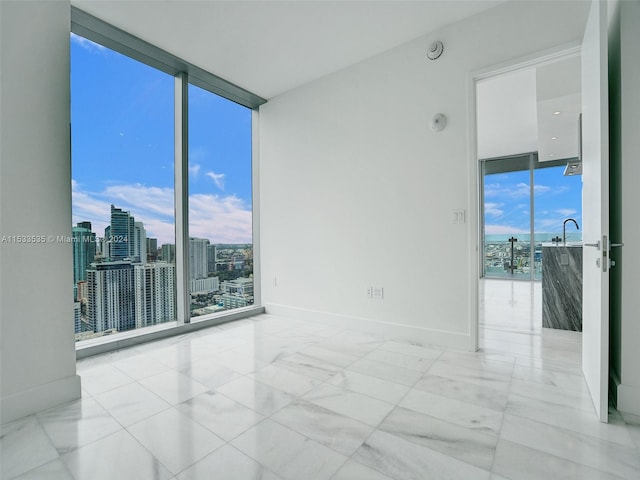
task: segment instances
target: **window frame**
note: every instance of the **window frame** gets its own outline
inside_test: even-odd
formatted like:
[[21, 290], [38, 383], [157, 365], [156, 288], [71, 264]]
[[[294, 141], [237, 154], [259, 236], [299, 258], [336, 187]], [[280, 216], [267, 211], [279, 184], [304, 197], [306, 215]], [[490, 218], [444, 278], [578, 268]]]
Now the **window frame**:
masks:
[[[258, 108], [267, 100], [104, 21], [77, 8], [72, 6], [70, 32], [78, 35], [174, 77], [174, 188], [176, 268], [176, 325], [166, 325], [137, 329], [121, 334], [76, 342], [77, 359], [149, 340], [166, 337], [264, 312], [261, 302], [259, 275], [260, 267], [258, 192]], [[188, 89], [189, 83], [250, 109], [252, 121], [252, 166], [251, 170], [254, 273], [254, 305], [214, 314], [199, 316], [192, 324], [190, 312], [189, 271], [189, 230], [188, 199], [189, 185], [188, 168], [189, 164], [188, 139]]]
[[187, 75], [186, 81], [220, 96], [253, 110], [257, 110], [259, 106], [267, 102], [267, 100], [172, 54], [110, 24], [75, 7], [71, 7], [71, 32], [175, 77], [181, 72]]

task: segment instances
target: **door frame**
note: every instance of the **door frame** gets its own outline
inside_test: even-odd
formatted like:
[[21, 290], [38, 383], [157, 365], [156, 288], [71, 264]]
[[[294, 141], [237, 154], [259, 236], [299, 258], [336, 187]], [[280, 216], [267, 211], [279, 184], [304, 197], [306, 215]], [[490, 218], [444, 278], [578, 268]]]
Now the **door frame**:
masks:
[[501, 75], [522, 69], [553, 63], [564, 59], [581, 55], [581, 41], [576, 41], [539, 52], [489, 66], [470, 72], [467, 79], [468, 97], [468, 143], [469, 147], [468, 172], [469, 198], [468, 209], [470, 213], [469, 218], [469, 283], [468, 288], [469, 298], [470, 337], [472, 350], [477, 351], [479, 347], [479, 330], [480, 274], [484, 260], [480, 248], [482, 241], [481, 221], [482, 217], [480, 193], [482, 192], [480, 161], [478, 157], [476, 83], [481, 80]]

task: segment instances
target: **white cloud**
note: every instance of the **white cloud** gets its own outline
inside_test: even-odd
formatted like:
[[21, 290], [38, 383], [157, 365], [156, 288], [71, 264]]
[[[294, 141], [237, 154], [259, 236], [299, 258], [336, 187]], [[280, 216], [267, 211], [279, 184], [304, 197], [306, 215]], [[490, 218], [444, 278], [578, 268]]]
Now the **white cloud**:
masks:
[[81, 186], [74, 180], [72, 180], [72, 221], [74, 225], [82, 221], [90, 221], [94, 232], [99, 236], [103, 236], [104, 230], [108, 224], [110, 208], [109, 202], [95, 198], [88, 192], [81, 191]]
[[486, 184], [484, 190], [485, 199], [486, 198], [491, 197], [499, 195], [502, 191], [502, 189], [501, 184], [497, 183], [492, 183], [494, 184]]
[[530, 231], [516, 227], [505, 225], [493, 225], [489, 224], [485, 226], [485, 234], [495, 235], [518, 234], [528, 234]]
[[136, 217], [141, 214], [135, 215], [134, 211], [142, 212], [151, 215], [160, 215], [166, 217], [173, 217], [175, 209], [174, 206], [174, 192], [173, 188], [148, 187], [142, 184], [133, 184], [129, 185], [110, 185], [100, 194], [108, 199], [118, 207], [126, 210], [130, 210]]
[[508, 192], [507, 193], [513, 198], [517, 198], [528, 197], [530, 194], [530, 189], [529, 184], [523, 183], [518, 183], [514, 189]]
[[500, 203], [485, 203], [485, 214], [488, 215], [496, 216], [500, 216], [504, 214], [504, 210], [500, 209], [502, 208], [504, 204]]
[[[149, 187], [141, 184], [111, 185], [100, 192], [83, 191], [78, 182], [72, 180], [73, 216], [74, 224], [81, 221], [91, 221], [94, 232], [99, 236], [104, 235], [104, 228], [110, 223], [110, 204], [128, 211], [139, 221], [143, 222], [147, 233], [147, 237], [157, 238], [159, 245], [166, 243], [175, 243], [175, 223], [174, 192], [172, 188]], [[189, 224], [189, 235], [209, 239], [213, 243], [250, 243], [252, 239], [252, 217], [251, 206], [235, 196], [226, 196], [199, 194], [190, 195]]]
[[213, 171], [211, 171], [204, 174], [206, 175], [213, 180], [216, 185], [219, 189], [224, 191], [224, 180], [225, 174], [218, 174]]
[[[485, 184], [484, 191], [485, 198], [491, 198], [501, 196], [514, 199], [529, 197], [530, 195], [530, 184], [523, 182], [515, 184], [507, 184], [495, 183]], [[534, 184], [534, 195], [539, 196], [556, 196], [570, 190], [570, 187], [562, 185], [551, 186], [539, 184]]]
[[[555, 233], [562, 232], [564, 219], [565, 220], [569, 214], [570, 216], [578, 212], [567, 209], [557, 211], [555, 215], [550, 216], [546, 218], [536, 218], [536, 223], [535, 227], [538, 232], [543, 233]], [[574, 224], [567, 224], [567, 232], [575, 232], [576, 230]], [[580, 223], [582, 219], [578, 216], [574, 218]]]
[[188, 168], [190, 175], [194, 176], [192, 177], [197, 177], [199, 173], [201, 166], [200, 164], [194, 163], [190, 163], [189, 167]]
[[484, 192], [485, 198], [489, 198], [503, 196], [508, 198], [515, 199], [526, 197], [530, 195], [529, 185], [525, 183], [509, 184], [504, 185], [499, 183], [494, 183], [485, 185]]
[[189, 223], [190, 227], [189, 232], [191, 236], [209, 239], [216, 243], [250, 243], [252, 239], [252, 213], [250, 207], [237, 197], [233, 196], [222, 197], [217, 195], [203, 194], [190, 195]]
[[574, 209], [560, 209], [556, 210], [557, 213], [565, 217], [568, 217], [577, 213], [578, 212]]
[[103, 46], [85, 38], [75, 34], [71, 32], [71, 41], [77, 45], [88, 51], [92, 53], [97, 53], [107, 51], [106, 47]]
[[549, 186], [537, 184], [536, 184], [534, 186], [534, 194], [537, 195], [544, 194], [551, 191], [553, 189]]

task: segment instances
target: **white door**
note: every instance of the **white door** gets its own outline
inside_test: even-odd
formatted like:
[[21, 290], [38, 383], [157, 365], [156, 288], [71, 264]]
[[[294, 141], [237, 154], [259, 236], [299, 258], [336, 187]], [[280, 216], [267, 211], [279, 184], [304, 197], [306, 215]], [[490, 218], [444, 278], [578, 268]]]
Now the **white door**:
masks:
[[608, 108], [607, 2], [593, 0], [582, 45], [582, 143], [583, 165], [583, 275], [583, 311], [582, 368], [598, 417], [603, 423], [608, 421], [609, 317], [609, 167]]

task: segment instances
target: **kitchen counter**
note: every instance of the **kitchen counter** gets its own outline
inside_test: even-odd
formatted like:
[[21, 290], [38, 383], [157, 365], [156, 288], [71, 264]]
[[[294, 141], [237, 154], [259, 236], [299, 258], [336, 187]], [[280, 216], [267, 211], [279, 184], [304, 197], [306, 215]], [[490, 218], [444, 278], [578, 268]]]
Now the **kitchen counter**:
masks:
[[568, 330], [582, 331], [582, 263], [583, 255], [581, 242], [560, 244], [542, 243], [542, 315], [543, 327]]

